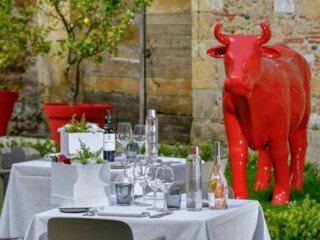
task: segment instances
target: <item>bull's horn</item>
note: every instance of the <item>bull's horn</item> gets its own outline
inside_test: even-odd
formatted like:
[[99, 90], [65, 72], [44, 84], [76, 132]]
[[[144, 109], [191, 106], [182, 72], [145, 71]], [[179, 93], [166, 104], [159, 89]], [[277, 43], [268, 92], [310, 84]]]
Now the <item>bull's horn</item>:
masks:
[[218, 41], [225, 45], [228, 45], [229, 43], [229, 39], [225, 36], [227, 35], [222, 34], [220, 31], [220, 30], [222, 26], [222, 25], [223, 24], [219, 23], [217, 24], [216, 25], [214, 31], [215, 36]]
[[261, 45], [268, 42], [270, 40], [271, 36], [271, 31], [267, 24], [266, 24], [263, 22], [261, 22], [260, 25], [263, 31], [263, 34], [258, 37], [257, 42], [260, 46]]

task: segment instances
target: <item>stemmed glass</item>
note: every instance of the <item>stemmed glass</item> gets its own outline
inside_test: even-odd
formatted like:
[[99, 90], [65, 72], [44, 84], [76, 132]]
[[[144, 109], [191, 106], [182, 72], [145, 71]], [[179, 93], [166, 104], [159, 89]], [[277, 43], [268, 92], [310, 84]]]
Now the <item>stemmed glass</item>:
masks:
[[134, 205], [135, 203], [134, 196], [134, 188], [137, 180], [134, 174], [135, 165], [135, 161], [134, 160], [132, 161], [129, 160], [125, 163], [124, 168], [124, 176], [128, 181], [130, 183], [133, 185], [132, 188], [132, 198], [131, 205]]
[[138, 144], [139, 148], [139, 153], [137, 153], [141, 155], [141, 149], [143, 145], [143, 144], [145, 141], [145, 125], [135, 125], [133, 134], [133, 138], [134, 142], [136, 142]]
[[119, 124], [118, 122], [117, 130], [116, 134], [118, 142], [121, 144], [124, 150], [124, 161], [126, 161], [126, 146], [128, 142], [132, 137], [132, 131], [131, 124], [128, 122], [120, 122]]
[[143, 157], [138, 158], [135, 165], [134, 171], [134, 175], [137, 181], [142, 188], [143, 190], [143, 199], [142, 204], [139, 204], [139, 205], [144, 207], [145, 206], [150, 206], [150, 205], [145, 203], [145, 191], [147, 184], [147, 182], [145, 176], [146, 166], [147, 168], [148, 163], [144, 157]]
[[154, 199], [153, 207], [151, 208], [146, 209], [148, 210], [158, 210], [156, 203], [156, 199], [157, 191], [158, 187], [156, 183], [156, 172], [160, 164], [156, 162], [152, 163], [149, 163], [146, 167], [145, 174], [145, 178], [149, 186], [153, 191]]
[[159, 166], [156, 172], [156, 183], [160, 189], [164, 194], [164, 213], [171, 213], [171, 211], [168, 211], [167, 207], [167, 203], [166, 196], [169, 189], [174, 183], [174, 176], [172, 167], [168, 165], [163, 165]]

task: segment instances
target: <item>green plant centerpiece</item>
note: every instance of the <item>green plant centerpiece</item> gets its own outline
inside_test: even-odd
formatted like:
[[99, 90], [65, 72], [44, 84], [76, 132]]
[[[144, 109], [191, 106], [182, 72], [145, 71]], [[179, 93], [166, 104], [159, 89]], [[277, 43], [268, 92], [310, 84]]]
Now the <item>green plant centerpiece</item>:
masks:
[[76, 99], [79, 93], [79, 89], [81, 73], [81, 66], [84, 60], [91, 61], [97, 64], [103, 62], [103, 54], [107, 53], [111, 54], [116, 52], [118, 43], [122, 38], [127, 30], [134, 22], [135, 14], [140, 11], [140, 7], [148, 4], [152, 0], [98, 0], [94, 1], [90, 0], [39, 0], [40, 8], [46, 19], [44, 27], [45, 32], [49, 33], [57, 31], [57, 26], [62, 25], [65, 36], [57, 40], [46, 42], [50, 44], [54, 42], [58, 48], [53, 55], [65, 65], [63, 72], [64, 79], [70, 91], [68, 97], [70, 106], [76, 105]]
[[13, 0], [1, 0], [0, 3], [0, 90], [20, 90], [22, 85], [22, 81], [19, 81], [21, 78], [11, 74], [12, 72], [23, 73], [28, 65], [30, 64], [30, 56], [42, 51], [46, 53], [49, 51], [49, 45], [44, 39], [45, 35], [38, 27], [31, 23], [34, 15], [37, 9], [38, 8], [32, 5], [27, 5], [28, 1], [25, 1], [26, 6], [20, 7], [15, 7]]
[[79, 122], [76, 118], [76, 114], [74, 114], [71, 119], [69, 124], [66, 124], [63, 128], [64, 132], [71, 133], [85, 133], [89, 132], [89, 130], [93, 128], [93, 125], [86, 122], [85, 114], [83, 114]]
[[65, 156], [64, 154], [60, 154], [52, 157], [52, 161], [55, 162], [67, 164], [89, 164], [98, 163], [102, 163], [105, 161], [101, 158], [101, 154], [103, 150], [103, 148], [102, 148], [97, 151], [90, 151], [90, 148], [84, 143], [79, 139], [80, 144], [80, 148], [77, 152], [76, 156], [70, 158]]

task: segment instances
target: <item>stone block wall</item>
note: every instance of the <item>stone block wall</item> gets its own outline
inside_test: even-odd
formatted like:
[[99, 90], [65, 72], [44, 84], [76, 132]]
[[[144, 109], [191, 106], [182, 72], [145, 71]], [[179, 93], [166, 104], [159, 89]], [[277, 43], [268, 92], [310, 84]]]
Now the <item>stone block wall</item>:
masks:
[[149, 55], [146, 61], [147, 65], [146, 69], [147, 71], [147, 108], [154, 108], [158, 110], [159, 124], [159, 136], [160, 140], [171, 141], [189, 142], [190, 131], [192, 119], [192, 90], [191, 83], [192, 79], [191, 62], [191, 4], [190, 0], [174, 0], [169, 2], [165, 0], [155, 0], [150, 7], [147, 8], [146, 29], [147, 45], [146, 47]]
[[[169, 5], [166, 0], [155, 0], [151, 6], [147, 8], [146, 25], [146, 47], [147, 51], [146, 68], [146, 88], [147, 92], [146, 103], [147, 109], [154, 108], [158, 111], [159, 125], [159, 136], [161, 141], [175, 141], [189, 142], [190, 130], [192, 119], [191, 74], [191, 2], [188, 0], [177, 0], [171, 1]], [[84, 102], [95, 102], [112, 104], [114, 108], [113, 117], [113, 122], [115, 126], [120, 121], [130, 121], [133, 125], [138, 123], [139, 117], [139, 30], [137, 26], [130, 30], [120, 45], [118, 55], [111, 57], [106, 57], [101, 65], [97, 66], [91, 63], [87, 63], [84, 68], [83, 76], [84, 88]]]

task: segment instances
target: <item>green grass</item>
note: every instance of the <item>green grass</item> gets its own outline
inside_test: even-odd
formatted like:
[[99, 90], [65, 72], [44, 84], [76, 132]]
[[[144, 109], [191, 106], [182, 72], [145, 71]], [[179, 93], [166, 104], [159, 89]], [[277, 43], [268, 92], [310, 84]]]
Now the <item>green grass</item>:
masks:
[[[273, 178], [272, 180], [270, 188], [264, 191], [254, 192], [253, 187], [255, 182], [257, 167], [253, 165], [249, 165], [247, 169], [247, 179], [249, 194], [249, 199], [259, 200], [264, 209], [282, 209], [282, 207], [276, 206], [272, 206], [269, 202], [271, 201], [274, 182]], [[303, 191], [292, 191], [290, 201], [294, 201], [298, 202], [303, 200], [308, 193], [311, 199], [315, 199], [320, 204], [320, 189], [319, 191], [320, 183], [320, 178], [312, 172], [311, 173], [307, 167], [304, 175], [304, 186]], [[230, 164], [228, 164], [225, 171], [225, 174], [229, 185], [231, 185], [231, 171]]]

